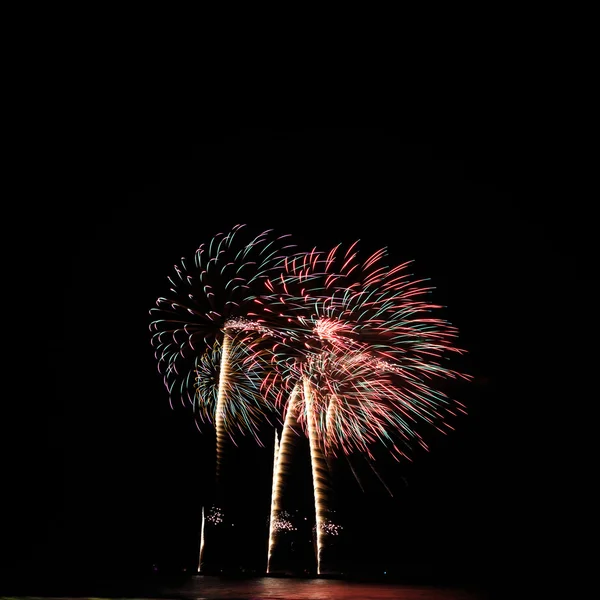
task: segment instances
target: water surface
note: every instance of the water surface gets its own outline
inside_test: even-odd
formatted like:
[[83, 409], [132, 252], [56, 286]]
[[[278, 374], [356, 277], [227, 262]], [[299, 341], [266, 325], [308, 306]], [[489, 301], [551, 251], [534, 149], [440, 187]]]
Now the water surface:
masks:
[[44, 598], [62, 600], [68, 598], [86, 599], [111, 598], [143, 600], [151, 598], [182, 600], [484, 600], [488, 597], [482, 592], [454, 587], [398, 584], [400, 583], [350, 581], [333, 579], [261, 577], [251, 578], [228, 578], [198, 575], [181, 582], [169, 584], [162, 584], [153, 588], [131, 586], [117, 587], [104, 587], [88, 594], [82, 590], [66, 595], [22, 595], [17, 597], [24, 599]]

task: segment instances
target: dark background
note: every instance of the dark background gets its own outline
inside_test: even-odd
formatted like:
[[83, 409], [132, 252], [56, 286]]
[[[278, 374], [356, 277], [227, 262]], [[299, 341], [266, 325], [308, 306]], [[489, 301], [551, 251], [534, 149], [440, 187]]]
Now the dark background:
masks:
[[[153, 567], [174, 572], [195, 567], [202, 504], [211, 496], [214, 471], [214, 436], [197, 432], [189, 411], [170, 409], [149, 341], [149, 309], [164, 291], [172, 266], [214, 235], [242, 222], [258, 233], [269, 228], [292, 234], [299, 246], [324, 248], [360, 239], [365, 252], [387, 245], [392, 261], [414, 260], [414, 273], [432, 279], [436, 297], [460, 332], [459, 344], [470, 351], [463, 364], [475, 380], [452, 391], [468, 408], [469, 416], [458, 420], [454, 434], [430, 437], [431, 452], [415, 454], [414, 464], [377, 463], [394, 496], [390, 497], [377, 478], [365, 470], [364, 491], [342, 472], [337, 497], [347, 530], [346, 560], [357, 569], [485, 583], [543, 566], [550, 548], [571, 528], [580, 531], [574, 500], [583, 463], [567, 459], [567, 452], [587, 453], [572, 433], [589, 410], [596, 307], [595, 228], [590, 195], [578, 187], [578, 176], [564, 147], [531, 144], [523, 137], [507, 137], [500, 132], [410, 140], [393, 128], [208, 129], [188, 135], [176, 126], [171, 130], [141, 134], [125, 131], [75, 143], [47, 162], [47, 168], [29, 175], [38, 185], [34, 204], [23, 194], [14, 200], [21, 231], [7, 256], [5, 320], [16, 341], [7, 345], [7, 390], [3, 461], [2, 570], [5, 578], [77, 572], [91, 579], [107, 575], [152, 574]], [[240, 498], [235, 546], [250, 568], [264, 569], [272, 446], [270, 433], [262, 450], [243, 442], [232, 483]], [[310, 501], [300, 508], [310, 514]]]

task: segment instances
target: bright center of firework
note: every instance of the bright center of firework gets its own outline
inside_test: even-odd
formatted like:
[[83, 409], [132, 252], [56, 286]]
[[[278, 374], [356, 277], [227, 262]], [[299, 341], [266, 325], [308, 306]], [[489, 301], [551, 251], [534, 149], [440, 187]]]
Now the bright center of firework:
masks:
[[252, 331], [261, 333], [265, 334], [269, 334], [272, 332], [270, 330], [259, 323], [251, 320], [240, 317], [235, 317], [227, 320], [223, 328], [226, 331]]
[[346, 323], [325, 318], [317, 320], [314, 325], [314, 333], [318, 336], [320, 340], [334, 343], [338, 343], [342, 339], [339, 334], [348, 334], [352, 329], [349, 323]]

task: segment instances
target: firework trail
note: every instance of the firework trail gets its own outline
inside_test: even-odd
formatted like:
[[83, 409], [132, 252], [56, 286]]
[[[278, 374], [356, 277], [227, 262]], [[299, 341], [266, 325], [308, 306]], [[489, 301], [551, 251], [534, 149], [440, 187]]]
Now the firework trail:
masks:
[[[326, 457], [359, 452], [372, 459], [371, 446], [381, 442], [397, 459], [409, 457], [406, 452], [415, 443], [427, 448], [415, 425], [425, 422], [444, 432], [438, 422], [452, 429], [444, 418], [464, 409], [459, 403], [453, 403], [432, 384], [435, 378], [466, 377], [440, 363], [446, 352], [462, 352], [452, 345], [458, 331], [444, 320], [433, 318], [430, 313], [441, 307], [421, 298], [432, 290], [423, 286], [405, 271], [407, 263], [391, 268], [384, 264], [385, 250], [377, 251], [361, 264], [354, 243], [344, 254], [338, 245], [326, 255], [316, 251], [286, 261], [286, 271], [266, 281], [268, 294], [254, 300], [262, 311], [254, 316], [257, 322], [273, 331], [279, 328], [286, 333], [273, 357], [275, 369], [265, 380], [265, 385], [276, 391], [278, 404], [286, 404], [285, 392], [302, 382], [298, 420], [309, 438], [314, 489], [317, 544], [317, 571], [321, 572], [321, 556], [324, 545], [329, 486]], [[285, 470], [277, 469], [275, 477], [282, 477]]]
[[299, 386], [295, 386], [286, 407], [286, 412], [282, 432], [281, 440], [279, 443], [276, 429], [273, 476], [269, 528], [267, 568], [267, 573], [271, 573], [273, 553], [276, 545], [276, 538], [281, 528], [283, 508], [282, 504], [283, 482], [283, 475], [289, 468], [290, 461], [297, 422], [296, 415], [300, 390]]
[[[275, 521], [276, 514], [274, 509], [276, 500], [275, 499], [277, 491], [276, 488], [276, 478], [274, 474], [272, 480], [271, 503], [271, 509], [269, 521], [268, 546], [267, 568], [265, 572], [270, 573], [273, 544]], [[277, 469], [279, 448], [279, 443], [277, 429], [275, 431], [274, 454], [273, 473], [275, 473]]]
[[214, 424], [216, 435], [216, 453], [217, 479], [224, 462], [224, 451], [227, 437], [235, 444], [235, 432], [244, 435], [249, 432], [259, 445], [264, 446], [259, 436], [261, 424], [270, 422], [270, 415], [276, 412], [272, 401], [266, 396], [261, 396], [260, 388], [269, 364], [268, 355], [264, 349], [257, 348], [257, 339], [250, 336], [243, 336], [239, 330], [232, 330], [225, 327], [222, 340], [216, 340], [197, 361], [195, 385], [195, 395], [193, 401], [197, 427], [201, 430], [199, 423]]
[[197, 573], [201, 573], [203, 569], [204, 559], [204, 551], [205, 539], [204, 535], [205, 525], [205, 517], [204, 506], [202, 506], [201, 513], [201, 531], [200, 538], [199, 557], [197, 569]]
[[324, 546], [324, 526], [328, 509], [327, 498], [330, 486], [328, 469], [322, 449], [317, 438], [316, 424], [317, 416], [314, 406], [314, 390], [306, 377], [303, 381], [303, 388], [306, 410], [306, 421], [307, 425], [311, 460], [311, 465], [315, 503], [315, 520], [317, 548], [317, 573], [321, 574], [322, 554]]

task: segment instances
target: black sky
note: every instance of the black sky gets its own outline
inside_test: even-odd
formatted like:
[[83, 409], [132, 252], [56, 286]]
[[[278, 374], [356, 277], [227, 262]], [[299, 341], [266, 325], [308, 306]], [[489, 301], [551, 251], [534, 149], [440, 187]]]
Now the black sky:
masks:
[[[28, 568], [148, 572], [153, 564], [189, 567], [195, 558], [200, 506], [208, 498], [213, 475], [212, 437], [199, 435], [187, 410], [170, 411], [149, 343], [148, 310], [165, 291], [170, 267], [214, 235], [242, 222], [258, 232], [270, 228], [293, 235], [299, 246], [325, 248], [359, 239], [366, 252], [386, 245], [393, 261], [413, 260], [416, 275], [430, 277], [448, 317], [460, 330], [459, 344], [470, 351], [465, 363], [475, 381], [454, 391], [470, 410], [450, 437], [430, 439], [432, 452], [417, 455], [413, 465], [381, 465], [395, 496], [392, 500], [373, 476], [364, 493], [349, 481], [342, 487], [344, 510], [373, 518], [373, 527], [358, 527], [353, 533], [357, 550], [377, 563], [385, 545], [396, 563], [411, 562], [464, 573], [467, 578], [489, 577], [502, 571], [508, 556], [513, 564], [526, 561], [527, 549], [549, 533], [540, 514], [540, 488], [561, 495], [561, 432], [548, 432], [549, 419], [586, 389], [582, 378], [565, 377], [565, 372], [589, 361], [581, 326], [597, 317], [591, 252], [592, 218], [581, 198], [565, 197], [565, 176], [556, 170], [561, 163], [516, 139], [479, 138], [409, 143], [395, 129], [213, 129], [193, 138], [180, 133], [138, 138], [124, 136], [72, 148], [48, 182], [48, 199], [33, 212], [23, 209], [27, 225], [12, 263], [25, 282], [14, 290], [16, 298], [7, 317], [19, 324], [19, 369], [9, 407], [4, 493], [9, 503], [2, 515], [6, 572]], [[271, 451], [247, 449], [236, 481], [250, 512], [265, 510], [260, 490], [268, 492]], [[248, 520], [248, 537], [263, 524]]]

